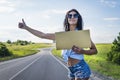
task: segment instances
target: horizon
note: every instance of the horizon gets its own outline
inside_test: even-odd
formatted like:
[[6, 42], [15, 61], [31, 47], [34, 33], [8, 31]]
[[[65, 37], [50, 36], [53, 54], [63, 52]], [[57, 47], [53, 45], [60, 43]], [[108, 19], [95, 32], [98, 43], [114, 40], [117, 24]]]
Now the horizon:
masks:
[[[52, 44], [57, 44], [54, 42], [33, 42], [33, 41], [21, 40], [24, 41], [35, 43], [39, 43]], [[97, 44], [112, 44], [113, 42], [109, 43], [94, 43]], [[0, 42], [5, 43], [7, 43], [7, 41], [0, 41]], [[11, 41], [10, 39], [11, 43], [16, 42], [18, 41]]]

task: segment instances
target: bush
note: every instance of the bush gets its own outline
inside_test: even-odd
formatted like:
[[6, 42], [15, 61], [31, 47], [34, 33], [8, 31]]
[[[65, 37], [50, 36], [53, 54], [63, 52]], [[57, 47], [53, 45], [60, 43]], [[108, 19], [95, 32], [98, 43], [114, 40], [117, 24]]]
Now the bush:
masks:
[[110, 61], [111, 61], [120, 65], [120, 32], [118, 37], [117, 35], [117, 40], [116, 38], [113, 42], [113, 47], [112, 45], [111, 50], [108, 54], [107, 52], [107, 60]]
[[116, 52], [113, 57], [113, 60], [111, 60], [115, 63], [119, 64], [120, 66], [120, 51], [119, 53], [117, 52]]
[[111, 52], [107, 53], [107, 59], [108, 61], [112, 61], [113, 57], [113, 54], [112, 53], [114, 52], [110, 51]]
[[12, 55], [12, 54], [2, 42], [0, 42], [0, 57], [3, 57]]
[[8, 39], [6, 43], [10, 44], [13, 43], [9, 40]]

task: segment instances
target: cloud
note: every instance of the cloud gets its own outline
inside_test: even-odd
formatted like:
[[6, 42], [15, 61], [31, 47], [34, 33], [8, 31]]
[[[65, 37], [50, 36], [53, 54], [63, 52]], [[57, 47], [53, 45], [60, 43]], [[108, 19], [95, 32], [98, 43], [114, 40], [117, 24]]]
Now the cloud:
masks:
[[50, 9], [52, 10], [47, 10], [46, 13], [50, 13], [57, 14], [63, 14], [68, 10], [62, 10]]
[[62, 10], [50, 9], [51, 10], [46, 10], [39, 14], [44, 18], [50, 19], [51, 16], [49, 15], [53, 15], [58, 14], [56, 15], [61, 14], [66, 14], [64, 13], [68, 10]]
[[113, 8], [117, 6], [117, 2], [114, 0], [100, 0], [101, 3], [105, 5]]
[[2, 13], [11, 12], [15, 10], [14, 8], [10, 7], [0, 7], [0, 13]]
[[112, 18], [104, 18], [104, 20], [109, 21], [116, 21], [120, 20], [120, 18], [114, 17], [110, 17]]
[[[32, 19], [37, 18], [45, 19], [46, 20], [51, 19], [52, 16], [56, 15], [60, 15], [65, 14], [67, 10], [62, 10], [50, 9], [46, 9], [48, 10], [44, 10], [31, 13], [27, 14], [29, 13], [25, 12], [18, 11], [13, 14], [17, 17], [22, 17], [20, 16], [30, 18], [32, 17]], [[34, 16], [33, 17], [33, 15], [34, 15]]]
[[15, 5], [12, 3], [6, 0], [0, 0], [0, 13], [2, 13], [11, 12], [15, 10]]
[[0, 0], [0, 4], [9, 3], [11, 3], [6, 0]]

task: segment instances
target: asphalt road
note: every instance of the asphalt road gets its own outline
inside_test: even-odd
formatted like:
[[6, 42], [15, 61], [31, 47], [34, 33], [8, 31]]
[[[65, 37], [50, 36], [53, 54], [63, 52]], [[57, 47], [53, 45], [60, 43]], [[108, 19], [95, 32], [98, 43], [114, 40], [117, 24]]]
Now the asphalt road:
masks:
[[68, 79], [67, 75], [68, 71], [64, 65], [52, 55], [50, 51], [52, 49], [49, 49], [45, 48], [47, 49], [42, 49], [39, 53], [34, 55], [22, 58], [12, 60], [8, 61], [7, 61], [0, 63], [0, 80], [68, 80]]
[[[42, 48], [40, 52], [34, 55], [33, 55], [26, 57], [15, 59], [3, 62], [0, 62], [0, 80], [69, 80], [67, 74], [68, 74], [68, 70], [67, 67], [64, 62], [63, 62], [55, 57], [51, 54], [51, 48]], [[90, 80], [104, 80], [99, 78], [92, 73]]]

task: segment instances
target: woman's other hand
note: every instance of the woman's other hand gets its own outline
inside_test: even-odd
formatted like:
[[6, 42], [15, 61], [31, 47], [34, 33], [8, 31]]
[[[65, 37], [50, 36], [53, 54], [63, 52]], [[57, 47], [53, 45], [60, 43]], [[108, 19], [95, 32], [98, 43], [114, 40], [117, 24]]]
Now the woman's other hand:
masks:
[[83, 49], [77, 46], [73, 45], [72, 50], [77, 53], [82, 53], [82, 51]]
[[91, 41], [91, 48], [90, 46], [89, 50], [85, 50], [77, 46], [73, 45], [72, 50], [77, 53], [79, 54], [83, 54], [90, 55], [97, 54], [98, 52], [96, 47], [94, 43]]

